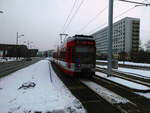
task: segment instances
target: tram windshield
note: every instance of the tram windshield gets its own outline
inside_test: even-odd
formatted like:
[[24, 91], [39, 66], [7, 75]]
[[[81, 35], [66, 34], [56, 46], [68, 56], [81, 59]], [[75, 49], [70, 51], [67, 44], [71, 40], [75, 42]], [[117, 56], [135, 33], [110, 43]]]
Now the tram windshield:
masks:
[[78, 52], [80, 53], [84, 52], [82, 53], [93, 53], [95, 51], [93, 47], [87, 46], [77, 46], [76, 49], [77, 54]]
[[95, 62], [95, 48], [92, 46], [76, 46], [75, 51], [74, 59], [76, 63], [87, 64], [94, 64]]

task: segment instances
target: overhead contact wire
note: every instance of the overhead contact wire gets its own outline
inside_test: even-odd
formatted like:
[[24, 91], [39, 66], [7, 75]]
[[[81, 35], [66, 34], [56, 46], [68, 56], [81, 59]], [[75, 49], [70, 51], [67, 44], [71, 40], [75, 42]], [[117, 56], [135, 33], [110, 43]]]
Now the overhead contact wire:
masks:
[[[113, 19], [115, 19], [119, 17], [132, 10], [137, 6], [133, 6], [135, 7], [132, 7], [128, 9], [120, 14], [114, 17]], [[107, 25], [107, 21], [106, 23], [101, 25], [102, 26], [99, 26], [93, 30], [92, 30], [89, 32], [87, 33], [90, 34], [94, 31], [95, 31], [100, 28], [104, 26], [105, 25]]]
[[85, 30], [88, 26], [88, 25], [94, 21], [96, 18], [97, 20], [97, 17], [105, 11], [108, 7], [109, 6], [106, 7], [96, 14], [84, 27], [80, 30], [81, 32]]
[[82, 0], [81, 3], [80, 3], [78, 8], [76, 9], [74, 14], [71, 18], [69, 22], [66, 26], [63, 32], [64, 33], [68, 28], [71, 23], [78, 12], [80, 8], [84, 2], [86, 0]]
[[64, 29], [72, 13], [78, 0], [75, 0], [73, 5], [67, 18], [62, 28], [62, 31], [64, 31]]

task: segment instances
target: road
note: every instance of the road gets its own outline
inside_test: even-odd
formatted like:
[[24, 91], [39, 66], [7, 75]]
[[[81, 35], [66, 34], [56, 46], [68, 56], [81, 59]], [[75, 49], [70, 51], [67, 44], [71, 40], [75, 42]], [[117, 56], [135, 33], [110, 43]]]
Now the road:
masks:
[[35, 63], [43, 58], [32, 58], [32, 60], [30, 61], [26, 61], [22, 60], [24, 61], [19, 61], [5, 62], [0, 62], [0, 78], [6, 76], [11, 73], [23, 68]]

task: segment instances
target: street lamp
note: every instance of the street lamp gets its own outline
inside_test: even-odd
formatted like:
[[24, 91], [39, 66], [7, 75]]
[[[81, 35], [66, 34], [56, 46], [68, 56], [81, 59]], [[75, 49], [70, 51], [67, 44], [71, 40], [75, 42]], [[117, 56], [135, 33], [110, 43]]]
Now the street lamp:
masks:
[[22, 37], [21, 36], [24, 36], [24, 34], [21, 34], [19, 35], [17, 31], [16, 42], [16, 46], [17, 44], [16, 48], [16, 52], [17, 54], [16, 59], [18, 59], [19, 54], [18, 51], [18, 47], [19, 49], [18, 44], [18, 39]]
[[28, 40], [23, 42], [26, 43], [29, 50], [30, 48], [30, 44], [34, 42]]
[[60, 36], [61, 44], [63, 42], [62, 39], [63, 37], [61, 36], [65, 36], [64, 40], [68, 35], [69, 34], [61, 33]]
[[23, 42], [27, 44], [28, 52], [26, 54], [27, 57], [30, 57], [30, 53], [29, 48], [30, 50], [30, 44], [34, 42], [28, 40]]
[[16, 45], [18, 45], [18, 39], [22, 37], [23, 35], [24, 37], [24, 34], [20, 34], [20, 36], [17, 31], [16, 41]]

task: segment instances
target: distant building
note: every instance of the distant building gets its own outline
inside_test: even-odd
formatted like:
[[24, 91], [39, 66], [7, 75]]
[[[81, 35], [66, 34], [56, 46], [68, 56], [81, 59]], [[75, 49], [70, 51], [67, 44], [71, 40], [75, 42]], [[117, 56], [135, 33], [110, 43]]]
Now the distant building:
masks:
[[[129, 58], [136, 56], [137, 52], [138, 52], [139, 44], [140, 23], [140, 19], [136, 18], [127, 17], [118, 21], [113, 24], [113, 41], [112, 43], [113, 55], [115, 58], [119, 58], [121, 53], [125, 53], [127, 54], [126, 57]], [[108, 27], [106, 27], [98, 31], [91, 35], [95, 36], [94, 37], [96, 42], [97, 54], [99, 55], [106, 56], [108, 51]]]
[[28, 50], [27, 46], [23, 45], [8, 44], [0, 44], [0, 57], [26, 57]]
[[50, 58], [55, 50], [48, 50], [48, 55]]
[[48, 50], [44, 51], [39, 51], [37, 54], [37, 56], [42, 57], [51, 57], [54, 51], [55, 50]]
[[32, 57], [36, 57], [38, 52], [38, 49], [29, 49], [29, 56]]

